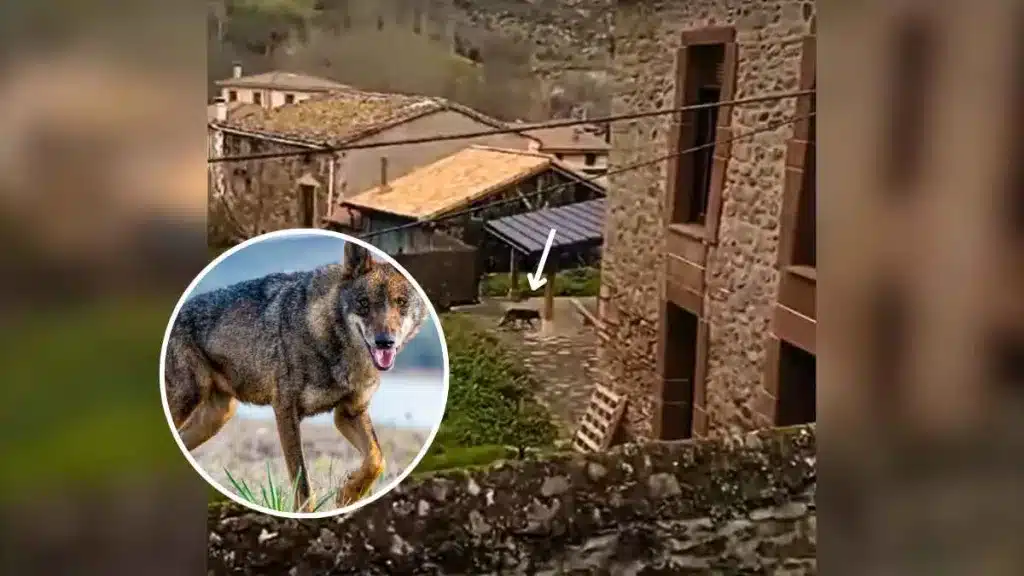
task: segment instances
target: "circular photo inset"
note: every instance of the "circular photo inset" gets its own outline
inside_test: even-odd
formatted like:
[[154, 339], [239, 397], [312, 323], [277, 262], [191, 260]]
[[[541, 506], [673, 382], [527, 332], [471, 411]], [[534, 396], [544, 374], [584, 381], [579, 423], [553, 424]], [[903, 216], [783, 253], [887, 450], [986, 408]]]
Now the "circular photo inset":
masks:
[[175, 308], [165, 333], [161, 354], [161, 395], [173, 435], [188, 460], [204, 479], [230, 499], [262, 513], [291, 518], [318, 518], [352, 511], [384, 495], [406, 477], [425, 455], [440, 425], [447, 401], [449, 372], [447, 348], [437, 314], [419, 284], [401, 266], [374, 246], [342, 234], [318, 230], [286, 230], [255, 237], [225, 252], [208, 265], [188, 287]]

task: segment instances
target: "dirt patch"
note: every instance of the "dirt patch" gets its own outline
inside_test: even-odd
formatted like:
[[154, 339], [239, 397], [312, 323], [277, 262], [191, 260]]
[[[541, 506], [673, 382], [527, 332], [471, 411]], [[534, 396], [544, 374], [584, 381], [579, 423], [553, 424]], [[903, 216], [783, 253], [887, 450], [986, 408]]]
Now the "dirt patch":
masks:
[[[286, 486], [288, 476], [274, 421], [269, 419], [255, 419], [235, 418], [227, 424], [221, 432], [192, 453], [196, 460], [222, 487], [232, 490], [226, 471], [237, 480], [244, 480], [249, 486], [258, 487], [267, 484], [268, 462], [275, 486]], [[348, 474], [356, 470], [362, 461], [360, 455], [332, 425], [306, 420], [302, 425], [303, 450], [310, 472], [311, 486], [315, 496], [323, 495], [340, 486]], [[375, 493], [393, 480], [408, 468], [427, 440], [429, 433], [428, 429], [410, 429], [378, 426], [376, 430], [386, 462], [385, 474], [373, 489]]]

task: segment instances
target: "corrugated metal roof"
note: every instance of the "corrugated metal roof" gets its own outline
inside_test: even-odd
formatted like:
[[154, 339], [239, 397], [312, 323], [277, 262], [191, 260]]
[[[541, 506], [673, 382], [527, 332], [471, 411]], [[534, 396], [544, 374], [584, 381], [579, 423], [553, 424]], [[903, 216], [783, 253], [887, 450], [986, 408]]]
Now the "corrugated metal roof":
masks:
[[556, 234], [551, 248], [565, 248], [583, 244], [600, 242], [603, 236], [606, 202], [604, 198], [592, 200], [551, 208], [546, 208], [532, 212], [509, 216], [487, 222], [484, 227], [486, 231], [519, 252], [525, 254], [542, 252], [550, 230], [555, 228]]

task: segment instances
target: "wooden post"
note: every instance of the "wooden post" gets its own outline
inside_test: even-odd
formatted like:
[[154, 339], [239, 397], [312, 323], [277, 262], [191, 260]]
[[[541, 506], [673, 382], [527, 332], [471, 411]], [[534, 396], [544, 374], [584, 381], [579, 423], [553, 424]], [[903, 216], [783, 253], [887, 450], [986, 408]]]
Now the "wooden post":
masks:
[[550, 270], [546, 272], [547, 283], [545, 285], [544, 299], [543, 316], [543, 321], [552, 321], [554, 314], [554, 294], [555, 290], [554, 286], [555, 282], [555, 275], [554, 271]]
[[518, 292], [518, 282], [519, 274], [517, 256], [515, 250], [510, 250], [510, 287], [507, 295], [510, 299], [514, 299]]

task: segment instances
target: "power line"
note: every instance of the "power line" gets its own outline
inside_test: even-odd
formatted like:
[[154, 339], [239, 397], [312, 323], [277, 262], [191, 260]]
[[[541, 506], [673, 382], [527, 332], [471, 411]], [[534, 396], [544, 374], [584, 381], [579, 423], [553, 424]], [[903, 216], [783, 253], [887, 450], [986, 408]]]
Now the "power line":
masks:
[[626, 121], [677, 113], [720, 107], [759, 103], [814, 94], [815, 90], [806, 90], [772, 94], [733, 100], [689, 105], [680, 107], [586, 119], [562, 120], [503, 128], [447, 135], [439, 135], [379, 142], [356, 143], [334, 146], [325, 146], [307, 150], [284, 151], [208, 158], [208, 163], [216, 163], [274, 159], [299, 156], [309, 156], [353, 150], [367, 149], [468, 139], [507, 134], [517, 134], [534, 130]]
[[472, 214], [495, 207], [521, 202], [525, 199], [554, 193], [578, 182], [597, 183], [597, 179], [638, 169], [718, 145], [727, 143], [777, 129], [783, 126], [811, 118], [815, 112], [804, 115], [791, 117], [787, 119], [739, 134], [726, 139], [718, 140], [671, 153], [666, 155], [632, 164], [609, 171], [602, 176], [593, 178], [580, 176], [576, 180], [552, 186], [530, 193], [526, 193], [516, 197], [497, 201], [432, 218], [412, 222], [385, 229], [374, 231], [357, 237], [364, 240], [385, 234], [423, 226]]

